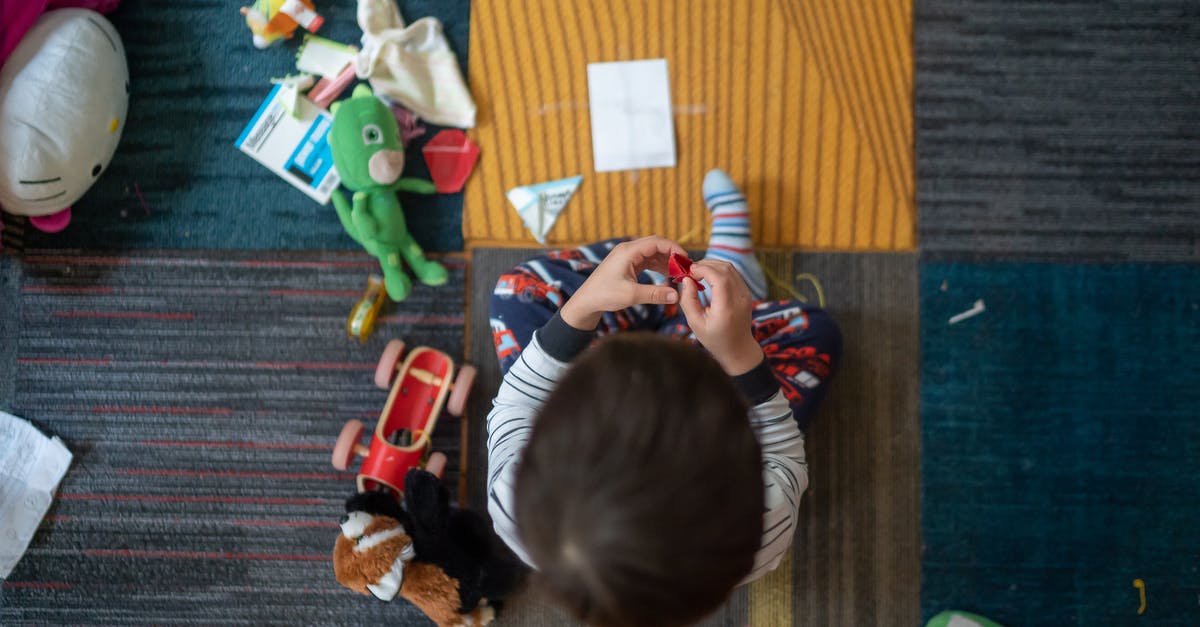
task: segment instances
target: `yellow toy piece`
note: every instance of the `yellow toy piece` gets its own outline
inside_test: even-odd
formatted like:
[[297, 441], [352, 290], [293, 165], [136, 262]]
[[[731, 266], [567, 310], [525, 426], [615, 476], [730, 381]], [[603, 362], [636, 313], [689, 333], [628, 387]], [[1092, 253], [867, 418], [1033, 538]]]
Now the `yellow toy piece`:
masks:
[[253, 41], [256, 48], [265, 49], [282, 39], [291, 38], [297, 27], [302, 27], [311, 32], [316, 32], [323, 23], [323, 18], [317, 14], [312, 0], [255, 0], [251, 7], [241, 7], [241, 14], [245, 16], [246, 22], [253, 35]]
[[358, 339], [361, 343], [365, 343], [373, 331], [377, 316], [387, 298], [387, 294], [383, 281], [380, 277], [373, 275], [368, 278], [368, 286], [362, 298], [353, 308], [347, 321], [347, 332], [349, 337]]

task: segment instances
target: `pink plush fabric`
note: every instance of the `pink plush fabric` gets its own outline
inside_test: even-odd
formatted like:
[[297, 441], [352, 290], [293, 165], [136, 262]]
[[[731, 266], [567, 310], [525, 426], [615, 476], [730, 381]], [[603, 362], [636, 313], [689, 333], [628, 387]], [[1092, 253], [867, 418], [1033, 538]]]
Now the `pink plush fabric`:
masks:
[[75, 7], [91, 9], [101, 13], [109, 13], [117, 8], [120, 0], [0, 0], [0, 65], [5, 60], [40, 15], [47, 9]]

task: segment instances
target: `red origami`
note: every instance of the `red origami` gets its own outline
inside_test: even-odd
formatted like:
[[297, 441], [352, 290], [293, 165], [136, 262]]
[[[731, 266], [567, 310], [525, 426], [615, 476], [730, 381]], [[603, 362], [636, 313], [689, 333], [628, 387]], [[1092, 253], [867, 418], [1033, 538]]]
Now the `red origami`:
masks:
[[440, 131], [423, 147], [422, 151], [432, 179], [439, 193], [455, 193], [461, 191], [477, 160], [481, 149], [460, 130], [453, 129]]
[[693, 262], [687, 257], [681, 254], [675, 253], [669, 258], [668, 265], [668, 269], [671, 281], [675, 283], [682, 283], [683, 279], [688, 278], [695, 282], [698, 291], [705, 291], [705, 286], [691, 276], [690, 269]]

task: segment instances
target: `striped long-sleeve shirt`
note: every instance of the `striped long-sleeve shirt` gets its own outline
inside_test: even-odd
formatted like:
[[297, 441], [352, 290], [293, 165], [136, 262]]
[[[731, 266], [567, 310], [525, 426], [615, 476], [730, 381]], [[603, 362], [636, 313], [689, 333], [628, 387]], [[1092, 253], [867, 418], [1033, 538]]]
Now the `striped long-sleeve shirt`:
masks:
[[[527, 443], [538, 411], [569, 365], [569, 360], [582, 351], [592, 336], [571, 328], [556, 317], [537, 332], [504, 377], [487, 420], [488, 473], [487, 478], [488, 509], [498, 534], [523, 561], [536, 569], [519, 538], [513, 505], [516, 467]], [[762, 449], [765, 502], [762, 543], [756, 555], [753, 570], [744, 582], [753, 580], [776, 568], [791, 544], [796, 528], [800, 498], [808, 483], [803, 436], [792, 416], [792, 411], [765, 361], [757, 369], [734, 379], [752, 403], [749, 420]]]

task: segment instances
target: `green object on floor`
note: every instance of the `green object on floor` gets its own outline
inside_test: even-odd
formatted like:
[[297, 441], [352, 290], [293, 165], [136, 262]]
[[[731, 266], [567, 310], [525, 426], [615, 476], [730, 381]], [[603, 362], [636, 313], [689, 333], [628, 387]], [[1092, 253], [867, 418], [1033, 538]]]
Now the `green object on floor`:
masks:
[[945, 611], [933, 617], [926, 623], [925, 627], [1002, 627], [1000, 624], [978, 615], [960, 611]]
[[427, 258], [408, 230], [403, 210], [396, 196], [397, 191], [431, 194], [437, 193], [433, 183], [419, 179], [401, 177], [406, 162], [404, 149], [397, 122], [388, 107], [376, 97], [367, 85], [360, 84], [349, 99], [332, 103], [333, 120], [328, 139], [335, 164], [343, 186], [354, 192], [352, 206], [338, 190], [334, 190], [331, 198], [346, 233], [380, 261], [388, 295], [395, 301], [404, 301], [413, 287], [403, 268], [406, 263], [421, 283], [432, 286], [444, 285], [447, 280], [447, 271], [441, 264]]

